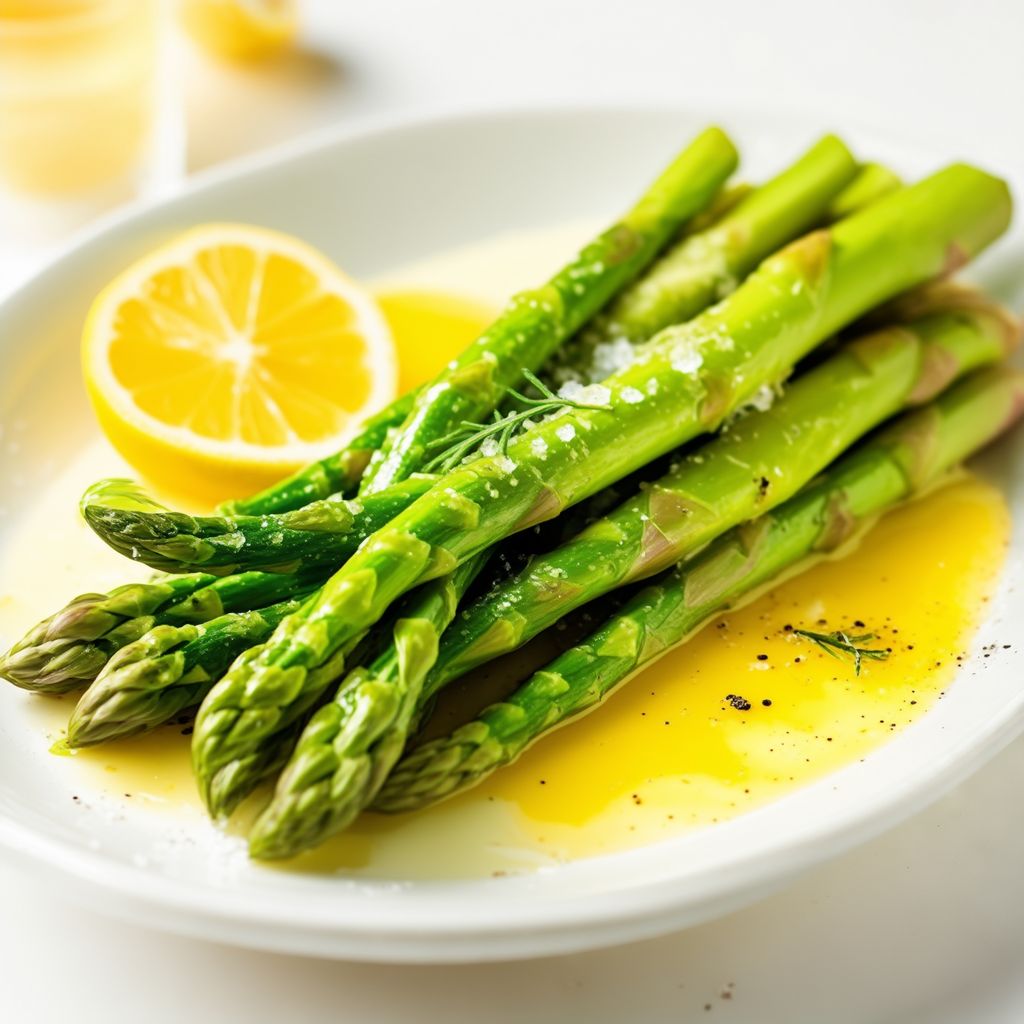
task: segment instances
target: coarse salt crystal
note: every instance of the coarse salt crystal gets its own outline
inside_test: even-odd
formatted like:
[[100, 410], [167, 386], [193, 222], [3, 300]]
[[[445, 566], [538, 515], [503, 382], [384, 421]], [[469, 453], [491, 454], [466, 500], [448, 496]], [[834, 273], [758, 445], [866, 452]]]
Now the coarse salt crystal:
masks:
[[671, 364], [672, 368], [678, 372], [691, 375], [701, 367], [703, 360], [701, 353], [691, 346], [680, 346], [672, 353]]
[[580, 404], [599, 406], [608, 404], [611, 394], [608, 388], [600, 384], [590, 384], [585, 386], [576, 381], [568, 381], [560, 387], [558, 394], [562, 399]]
[[595, 345], [591, 358], [590, 375], [594, 380], [601, 380], [615, 373], [629, 365], [633, 360], [635, 352], [632, 344], [626, 337], [618, 337], [606, 342]]
[[749, 400], [748, 405], [754, 409], [761, 412], [767, 411], [773, 404], [776, 396], [776, 392], [771, 385], [766, 384], [761, 386]]

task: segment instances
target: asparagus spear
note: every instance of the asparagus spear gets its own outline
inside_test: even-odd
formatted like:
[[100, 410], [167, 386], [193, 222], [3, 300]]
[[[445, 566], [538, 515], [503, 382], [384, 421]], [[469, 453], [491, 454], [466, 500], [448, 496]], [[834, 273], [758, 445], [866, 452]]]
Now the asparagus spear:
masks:
[[291, 511], [335, 494], [347, 496], [355, 490], [372, 456], [381, 446], [390, 430], [401, 425], [411, 410], [417, 392], [413, 391], [401, 396], [380, 412], [366, 420], [359, 434], [340, 451], [301, 469], [292, 475], [251, 496], [222, 503], [218, 510], [224, 515], [261, 515]]
[[737, 155], [734, 145], [719, 128], [704, 131], [673, 162], [622, 219], [587, 245], [576, 258], [539, 289], [517, 295], [494, 324], [420, 393], [404, 426], [379, 460], [363, 475], [362, 493], [374, 493], [422, 469], [427, 459], [426, 446], [437, 437], [444, 436], [464, 420], [477, 420], [490, 414], [508, 389], [522, 381], [522, 370], [536, 371], [567, 337], [576, 332], [612, 295], [644, 269], [679, 227], [706, 206], [737, 165]]
[[72, 600], [65, 608], [39, 623], [0, 660], [0, 674], [21, 687], [37, 692], [63, 693], [91, 683], [116, 651], [142, 637], [156, 625], [206, 622], [228, 612], [249, 610], [304, 593], [323, 580], [326, 573], [291, 574], [249, 572], [223, 578], [201, 573], [167, 577], [151, 582], [122, 585], [106, 594], [84, 594]]
[[136, 640], [117, 651], [79, 700], [68, 724], [67, 743], [72, 747], [82, 747], [151, 729], [198, 705], [215, 680], [219, 678], [238, 654], [269, 636], [276, 624], [301, 606], [301, 598], [293, 598], [264, 608], [221, 615], [205, 623], [180, 625], [158, 624]]
[[902, 181], [890, 168], [878, 163], [869, 163], [862, 166], [854, 179], [834, 199], [828, 206], [825, 216], [826, 222], [834, 222], [851, 215], [858, 210], [902, 187]]
[[645, 665], [673, 649], [717, 615], [785, 573], [806, 566], [806, 559], [833, 551], [854, 533], [890, 507], [923, 489], [1004, 430], [1024, 411], [1024, 375], [1004, 368], [991, 368], [975, 373], [924, 408], [904, 416], [839, 461], [824, 476], [773, 511], [722, 536], [701, 554], [660, 576], [589, 637], [534, 674], [507, 699], [484, 710], [477, 719], [410, 752], [393, 771], [375, 802], [375, 809], [392, 812], [413, 810], [468, 788], [517, 757], [530, 744], [567, 719], [596, 705]]
[[338, 495], [320, 500], [293, 511], [255, 516], [194, 516], [169, 510], [148, 498], [131, 480], [103, 480], [89, 488], [80, 502], [83, 516], [97, 535], [118, 552], [160, 570], [171, 572], [209, 571], [221, 575], [251, 570], [293, 573], [320, 567], [335, 568], [344, 562], [365, 538], [430, 489], [432, 478], [419, 474], [377, 494], [358, 500], [347, 500]]
[[337, 652], [350, 638], [372, 626], [398, 597], [418, 584], [448, 572], [507, 535], [547, 519], [698, 434], [713, 429], [765, 385], [781, 383], [795, 362], [823, 339], [875, 305], [973, 255], [1001, 233], [1009, 220], [1010, 202], [1005, 183], [967, 165], [954, 165], [873, 205], [831, 229], [815, 232], [768, 259], [731, 297], [684, 326], [667, 329], [646, 345], [638, 361], [599, 386], [608, 409], [573, 409], [535, 426], [510, 442], [506, 451], [477, 459], [445, 475], [428, 492], [373, 535], [308, 604], [282, 622], [267, 642], [244, 653], [202, 702], [193, 737], [193, 763], [201, 794], [214, 816], [229, 812], [246, 791], [232, 780], [246, 777], [251, 760], [271, 757], [277, 736], [312, 706], [343, 663]]
[[845, 145], [835, 136], [824, 137], [783, 173], [756, 189], [704, 231], [688, 235], [655, 262], [649, 272], [619, 294], [582, 334], [576, 346], [590, 353], [589, 379], [607, 376], [608, 353], [622, 350], [628, 358], [629, 346], [643, 342], [664, 328], [690, 319], [713, 302], [732, 292], [760, 261], [780, 247], [821, 222], [827, 206], [857, 173], [857, 165]]
[[146, 584], [130, 584], [119, 587], [107, 594], [91, 593], [80, 595], [59, 611], [36, 625], [0, 659], [0, 674], [16, 685], [36, 692], [56, 694], [68, 692], [91, 681], [114, 652], [122, 646], [138, 638], [152, 626], [154, 613], [164, 605], [173, 605], [216, 579], [202, 573]]
[[360, 667], [349, 673], [332, 701], [319, 708], [305, 728], [278, 781], [273, 799], [250, 831], [250, 850], [254, 856], [266, 858], [289, 856], [345, 828], [374, 797], [402, 751], [423, 680], [437, 653], [439, 639], [455, 614], [460, 599], [488, 557], [485, 552], [462, 563], [456, 570], [410, 594], [393, 628], [393, 642], [366, 668]]
[[423, 691], [425, 700], [446, 683], [479, 664], [517, 648], [579, 606], [623, 585], [654, 575], [697, 550], [721, 532], [786, 500], [863, 434], [905, 406], [930, 399], [958, 376], [1003, 357], [1019, 337], [1020, 325], [993, 303], [971, 298], [960, 307], [872, 333], [852, 343], [798, 379], [772, 407], [746, 415], [717, 438], [684, 457], [673, 469], [560, 547], [533, 560], [519, 576], [494, 589], [464, 611], [444, 636], [439, 655]]

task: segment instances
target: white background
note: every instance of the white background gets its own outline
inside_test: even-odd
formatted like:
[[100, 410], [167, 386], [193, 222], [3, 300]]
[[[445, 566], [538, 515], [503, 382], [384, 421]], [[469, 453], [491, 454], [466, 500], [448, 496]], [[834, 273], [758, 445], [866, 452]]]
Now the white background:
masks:
[[[676, 936], [598, 953], [520, 964], [441, 968], [395, 968], [338, 964], [236, 950], [122, 926], [53, 899], [43, 885], [0, 866], [0, 1021], [43, 1022], [285, 1021], [712, 1021], [757, 1023], [1024, 1022], [1024, 814], [1024, 741], [1018, 741], [966, 784], [905, 825], [746, 911]], [[559, 101], [683, 102], [708, 111], [750, 102], [817, 114], [824, 129], [859, 123], [922, 142], [949, 156], [969, 156], [998, 170], [1024, 162], [1024, 6], [1017, 0], [770, 0], [628, 0], [343, 0], [305, 0], [306, 53], [259, 72], [226, 71], [189, 59], [190, 165], [194, 170], [338, 121], [389, 112]]]

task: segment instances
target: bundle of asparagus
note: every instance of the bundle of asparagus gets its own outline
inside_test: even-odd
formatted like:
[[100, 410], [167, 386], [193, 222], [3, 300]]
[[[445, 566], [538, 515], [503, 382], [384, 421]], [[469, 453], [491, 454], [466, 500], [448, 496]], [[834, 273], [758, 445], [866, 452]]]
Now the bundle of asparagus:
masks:
[[[999, 236], [1011, 214], [1006, 186], [981, 170], [957, 164], [907, 188], [878, 164], [859, 167], [840, 140], [827, 136], [780, 175], [759, 187], [725, 185], [737, 162], [735, 147], [719, 129], [710, 129], [684, 150], [627, 215], [540, 289], [517, 296], [495, 323], [433, 382], [373, 417], [346, 449], [253, 496], [228, 503], [214, 516], [188, 516], [160, 507], [127, 481], [102, 481], [83, 497], [82, 515], [111, 547], [166, 573], [153, 581], [80, 597], [36, 627], [0, 661], [0, 674], [26, 689], [53, 693], [86, 687], [69, 723], [68, 744], [79, 747], [150, 728], [197, 707], [192, 760], [200, 790], [213, 816], [227, 815], [262, 779], [278, 775], [273, 796], [250, 833], [250, 852], [260, 858], [289, 857], [345, 827], [368, 805], [390, 812], [418, 807], [475, 783], [565, 718], [593, 706], [643, 665], [679, 643], [716, 613], [838, 544], [887, 508], [922, 489], [1007, 427], [1024, 407], [1024, 378], [999, 364], [1020, 333], [1015, 320], [978, 292], [933, 288], [893, 304], [889, 301], [954, 269]], [[403, 754], [441, 686], [532, 638], [584, 604], [650, 577], [595, 630], [470, 724]], [[509, 576], [505, 554], [554, 519], [554, 545]], [[803, 358], [867, 313], [873, 321], [805, 369]]]

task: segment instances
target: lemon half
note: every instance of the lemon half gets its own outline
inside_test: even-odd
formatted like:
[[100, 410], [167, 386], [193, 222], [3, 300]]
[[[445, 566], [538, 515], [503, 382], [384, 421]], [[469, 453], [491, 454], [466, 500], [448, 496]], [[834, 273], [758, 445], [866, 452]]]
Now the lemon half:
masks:
[[220, 498], [258, 488], [303, 464], [339, 448], [365, 418], [391, 401], [396, 394], [397, 364], [390, 330], [374, 299], [320, 253], [299, 240], [271, 230], [243, 225], [211, 224], [188, 231], [129, 267], [104, 289], [90, 309], [83, 334], [83, 369], [88, 390], [103, 430], [118, 450], [139, 470], [167, 488]]

